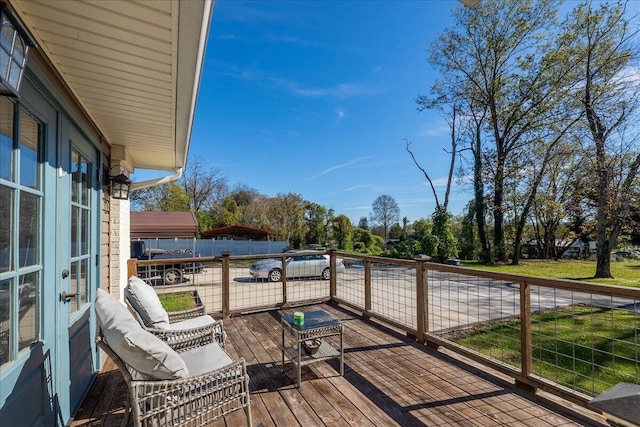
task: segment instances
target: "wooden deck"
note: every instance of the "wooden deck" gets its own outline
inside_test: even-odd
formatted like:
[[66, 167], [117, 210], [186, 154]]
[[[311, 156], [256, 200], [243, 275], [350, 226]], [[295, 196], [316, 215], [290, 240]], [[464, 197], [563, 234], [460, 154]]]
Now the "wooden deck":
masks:
[[[324, 305], [302, 308], [306, 311], [322, 308], [344, 320], [345, 366], [344, 378], [338, 375], [338, 359], [302, 367], [302, 386], [295, 388], [295, 369], [289, 365], [282, 371], [280, 345], [281, 339], [280, 312], [264, 312], [225, 320], [225, 328], [229, 335], [227, 350], [234, 357], [244, 357], [249, 369], [254, 424], [268, 426], [488, 426], [600, 426], [607, 425], [599, 415], [554, 398], [530, 393], [514, 387], [511, 381], [480, 369], [454, 356], [428, 348], [339, 307]], [[103, 370], [98, 376], [71, 426], [113, 426], [121, 424], [127, 391], [119, 373], [108, 360]], [[245, 423], [243, 411], [238, 411], [215, 423], [211, 426], [239, 426]]]

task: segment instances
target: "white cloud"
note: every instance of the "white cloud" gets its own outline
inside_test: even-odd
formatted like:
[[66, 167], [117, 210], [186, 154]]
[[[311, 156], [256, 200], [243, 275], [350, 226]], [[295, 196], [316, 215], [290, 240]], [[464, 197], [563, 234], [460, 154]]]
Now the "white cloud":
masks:
[[328, 168], [319, 173], [316, 177], [322, 176], [334, 171], [340, 169], [351, 166], [363, 160], [369, 158], [367, 157], [360, 157], [362, 158], [357, 158], [349, 161], [345, 163], [335, 165]]
[[346, 189], [341, 190], [334, 194], [340, 193], [344, 193], [354, 191], [359, 189], [368, 188], [369, 186], [370, 185], [366, 185], [362, 184], [363, 185], [358, 185], [346, 188]]
[[337, 108], [335, 111], [335, 112], [339, 119], [341, 119], [345, 117], [346, 111], [342, 108]]
[[378, 85], [364, 82], [337, 83], [333, 86], [325, 87], [305, 87], [297, 82], [282, 80], [286, 86], [293, 94], [304, 97], [318, 97], [316, 98], [326, 97], [343, 99], [360, 96], [368, 96], [378, 94], [386, 91]]
[[431, 137], [436, 137], [449, 135], [450, 129], [446, 122], [441, 122], [437, 123], [432, 123], [424, 126], [420, 133], [420, 136]]

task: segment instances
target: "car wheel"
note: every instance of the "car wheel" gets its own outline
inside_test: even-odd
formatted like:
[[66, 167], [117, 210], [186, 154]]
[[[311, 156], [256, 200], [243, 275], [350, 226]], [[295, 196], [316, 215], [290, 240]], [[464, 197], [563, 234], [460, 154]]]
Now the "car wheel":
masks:
[[281, 280], [282, 278], [282, 271], [279, 269], [274, 269], [269, 272], [268, 278], [270, 282], [277, 282]]
[[322, 275], [322, 279], [327, 280], [331, 279], [330, 278], [330, 268], [325, 268], [322, 272], [321, 277]]
[[163, 274], [164, 284], [171, 285], [178, 283], [182, 281], [182, 273], [180, 269], [175, 268], [172, 268], [165, 270]]

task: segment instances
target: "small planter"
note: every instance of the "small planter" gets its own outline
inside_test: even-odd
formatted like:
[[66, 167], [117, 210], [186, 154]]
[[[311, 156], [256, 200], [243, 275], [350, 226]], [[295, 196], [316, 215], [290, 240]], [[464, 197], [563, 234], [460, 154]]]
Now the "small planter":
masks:
[[316, 339], [304, 341], [303, 344], [303, 348], [306, 354], [311, 356], [315, 354], [318, 350], [320, 347], [322, 343], [322, 339], [320, 338], [316, 338]]

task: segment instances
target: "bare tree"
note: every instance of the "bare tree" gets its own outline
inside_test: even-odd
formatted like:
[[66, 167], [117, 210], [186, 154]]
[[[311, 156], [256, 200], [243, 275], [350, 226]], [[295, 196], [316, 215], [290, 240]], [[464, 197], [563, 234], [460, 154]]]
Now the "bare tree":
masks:
[[183, 176], [179, 181], [180, 186], [189, 197], [189, 207], [192, 212], [209, 211], [226, 196], [228, 191], [227, 178], [221, 174], [220, 169], [206, 166], [205, 160], [198, 156], [190, 158]]
[[400, 215], [400, 210], [394, 198], [389, 195], [381, 195], [375, 199], [372, 205], [372, 211], [370, 214], [370, 221], [374, 224], [378, 225], [382, 227], [385, 241], [388, 237], [388, 233], [391, 225], [399, 221]]
[[[444, 198], [444, 201], [442, 205], [440, 204], [437, 192], [430, 176], [417, 160], [414, 154], [410, 148], [411, 142], [405, 139], [405, 149], [410, 155], [415, 165], [423, 174], [430, 186], [436, 203], [436, 210], [441, 209], [448, 210], [449, 199], [455, 167], [458, 143], [457, 124], [459, 119], [458, 116], [458, 107], [453, 105], [449, 114], [443, 115], [450, 128], [450, 137], [451, 151], [444, 150], [450, 155], [450, 164]], [[424, 98], [419, 98], [415, 101], [422, 107], [419, 109], [430, 108], [430, 106], [426, 106], [421, 102], [424, 102]]]

